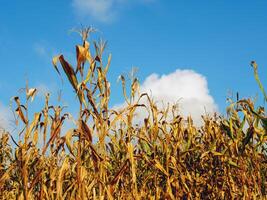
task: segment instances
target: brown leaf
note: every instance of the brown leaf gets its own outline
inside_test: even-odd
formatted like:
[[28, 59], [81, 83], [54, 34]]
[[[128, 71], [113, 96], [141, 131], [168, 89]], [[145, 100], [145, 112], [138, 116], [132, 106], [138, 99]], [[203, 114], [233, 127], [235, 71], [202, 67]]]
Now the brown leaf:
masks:
[[21, 106], [20, 106], [15, 110], [17, 114], [24, 123], [27, 124], [28, 122], [28, 121], [25, 117], [22, 111]]
[[110, 184], [113, 186], [116, 184], [119, 179], [119, 178], [127, 168], [128, 164], [128, 158], [120, 169], [116, 174], [112, 180], [111, 180]]
[[83, 133], [89, 142], [92, 142], [92, 136], [91, 131], [87, 125], [82, 119], [81, 122], [81, 129]]
[[78, 83], [77, 78], [75, 74], [74, 70], [70, 64], [65, 60], [63, 55], [62, 54], [59, 58], [59, 60], [62, 66], [64, 71], [68, 78], [71, 84], [75, 90], [76, 92], [78, 88], [77, 87]]

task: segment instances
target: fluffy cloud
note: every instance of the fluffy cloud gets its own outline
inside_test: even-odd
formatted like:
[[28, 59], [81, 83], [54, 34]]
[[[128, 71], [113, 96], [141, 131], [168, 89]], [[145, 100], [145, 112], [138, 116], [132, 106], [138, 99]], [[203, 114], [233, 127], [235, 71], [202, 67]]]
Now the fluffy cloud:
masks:
[[112, 8], [114, 3], [114, 0], [73, 0], [73, 5], [76, 10], [82, 15], [89, 15], [100, 21], [108, 21], [114, 18], [115, 12]]
[[0, 129], [3, 129], [10, 130], [12, 122], [11, 124], [11, 122], [13, 118], [12, 115], [11, 109], [6, 106], [0, 102]]
[[[206, 78], [202, 75], [197, 73], [192, 70], [181, 70], [177, 69], [175, 72], [165, 75], [152, 74], [146, 78], [140, 88], [141, 92], [145, 92], [152, 96], [153, 101], [157, 103], [158, 108], [161, 109], [169, 103], [172, 105], [178, 103], [178, 112], [184, 117], [191, 116], [196, 124], [199, 125], [202, 123], [201, 115], [215, 112], [218, 110], [213, 98], [209, 93], [208, 84]], [[136, 118], [141, 121], [148, 114], [142, 109], [138, 109], [136, 114]], [[118, 109], [125, 106], [125, 103], [114, 107]]]
[[112, 21], [117, 15], [120, 9], [122, 9], [126, 5], [130, 3], [150, 3], [154, 1], [155, 0], [72, 0], [72, 4], [75, 10], [79, 15], [84, 16], [88, 15], [94, 18], [99, 21], [106, 22]]

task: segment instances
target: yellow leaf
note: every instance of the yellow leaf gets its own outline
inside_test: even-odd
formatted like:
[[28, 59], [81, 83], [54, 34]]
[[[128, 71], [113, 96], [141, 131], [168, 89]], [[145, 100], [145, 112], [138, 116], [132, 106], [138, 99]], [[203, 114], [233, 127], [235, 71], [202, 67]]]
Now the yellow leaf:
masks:
[[38, 129], [35, 129], [33, 136], [33, 143], [35, 146], [38, 142]]
[[163, 167], [158, 160], [155, 160], [155, 167], [157, 168], [163, 173], [167, 176], [169, 176], [169, 175], [165, 169]]
[[57, 62], [59, 61], [59, 57], [62, 55], [58, 55], [54, 57], [53, 56], [52, 63], [58, 74], [60, 74], [60, 73], [57, 67]]
[[27, 99], [27, 101], [30, 97], [32, 102], [33, 101], [36, 94], [37, 90], [36, 88], [32, 88], [28, 89], [26, 93]]

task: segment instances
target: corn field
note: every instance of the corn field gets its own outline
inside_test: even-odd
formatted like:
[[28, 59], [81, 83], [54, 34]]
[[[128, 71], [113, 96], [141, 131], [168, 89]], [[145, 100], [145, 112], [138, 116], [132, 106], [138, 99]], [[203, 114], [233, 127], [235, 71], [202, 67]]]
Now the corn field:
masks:
[[[126, 104], [124, 108], [115, 110], [109, 107], [110, 95], [110, 85], [107, 76], [112, 57], [104, 58], [105, 42], [101, 40], [99, 42], [89, 41], [93, 28], [86, 28], [79, 31], [82, 38], [82, 44], [76, 46], [76, 62], [74, 67], [61, 55], [54, 57], [52, 61], [55, 71], [62, 78], [66, 77], [73, 90], [79, 105], [77, 109], [79, 113], [73, 128], [63, 132], [66, 119], [71, 116], [63, 111], [63, 107], [51, 105], [48, 93], [43, 107], [31, 117], [28, 110], [32, 100], [38, 91], [34, 88], [26, 87], [25, 94], [13, 98], [17, 122], [20, 128], [16, 134], [20, 135], [21, 141], [16, 141], [14, 136], [7, 131], [2, 131], [0, 139], [0, 198], [25, 200], [38, 199], [75, 199], [79, 200], [90, 199], [208, 199], [266, 199], [267, 191], [267, 144], [267, 118], [263, 107], [256, 107], [254, 102], [250, 99], [241, 99], [231, 100], [225, 117], [218, 114], [202, 116], [204, 124], [200, 127], [195, 126], [193, 121], [190, 117], [186, 118], [181, 117], [175, 105], [170, 106], [163, 110], [159, 109], [151, 97], [145, 93], [140, 95], [138, 78], [133, 77], [130, 81], [121, 75], [122, 89]], [[144, 109], [149, 115], [137, 126], [133, 120], [137, 109]], [[258, 76], [257, 65], [253, 60], [251, 64], [257, 82], [267, 101], [265, 92]], [[142, 104], [144, 98], [148, 103]]]

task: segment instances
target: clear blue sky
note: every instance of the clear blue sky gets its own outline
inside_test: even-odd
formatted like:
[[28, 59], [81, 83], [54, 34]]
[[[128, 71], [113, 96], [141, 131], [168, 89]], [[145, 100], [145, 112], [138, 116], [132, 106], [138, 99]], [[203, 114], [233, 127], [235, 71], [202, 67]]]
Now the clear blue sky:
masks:
[[[173, 1], [155, 0], [120, 1], [116, 0], [106, 1], [101, 0], [106, 7], [101, 8], [96, 4], [96, 10], [91, 11], [86, 8], [77, 8], [77, 2], [82, 3], [86, 0], [76, 0], [36, 1], [31, 0], [23, 1], [12, 1], [2, 0], [0, 10], [0, 100], [4, 105], [8, 105], [11, 96], [17, 95], [18, 89], [24, 87], [26, 78], [32, 86], [45, 86], [55, 92], [60, 86], [60, 81], [51, 64], [52, 56], [63, 52], [73, 61], [75, 51], [74, 45], [80, 42], [79, 36], [74, 33], [70, 34], [69, 30], [75, 27], [79, 29], [80, 25], [92, 25], [101, 31], [96, 37], [101, 37], [108, 40], [107, 52], [111, 52], [113, 56], [109, 75], [112, 86], [112, 105], [121, 101], [121, 86], [115, 81], [121, 73], [129, 72], [132, 66], [139, 67], [138, 76], [142, 82], [148, 76], [153, 73], [162, 74], [168, 74], [178, 69], [191, 69], [203, 75], [207, 78], [209, 90], [222, 113], [226, 105], [227, 91], [239, 92], [241, 97], [248, 97], [253, 96], [260, 92], [253, 77], [253, 71], [249, 64], [251, 60], [256, 60], [259, 65], [260, 76], [263, 83], [267, 86], [267, 0], [252, 1], [246, 0], [227, 0], [223, 1], [215, 0], [177, 0]], [[64, 87], [64, 98], [72, 102], [69, 93], [73, 90], [69, 87]], [[95, 13], [98, 8], [99, 14]]]

